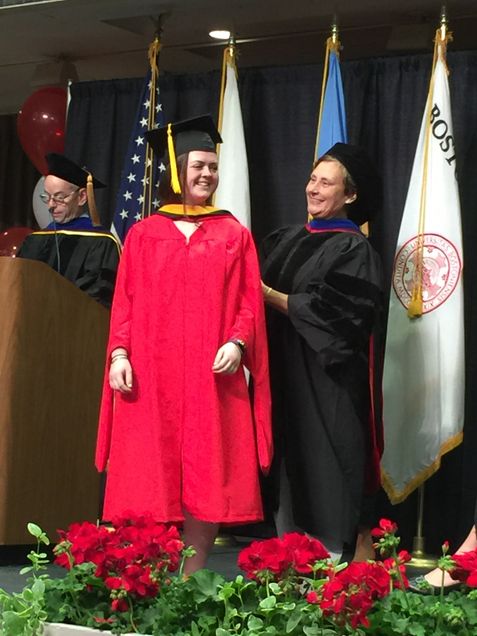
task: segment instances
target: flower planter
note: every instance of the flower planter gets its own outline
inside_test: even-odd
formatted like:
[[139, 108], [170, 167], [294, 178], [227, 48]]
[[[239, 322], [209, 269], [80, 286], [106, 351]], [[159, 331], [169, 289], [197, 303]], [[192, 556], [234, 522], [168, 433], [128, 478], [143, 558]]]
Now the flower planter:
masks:
[[[102, 631], [80, 626], [57, 623], [47, 623], [44, 629], [43, 636], [98, 636], [99, 634], [104, 635], [111, 635], [110, 631]], [[139, 636], [141, 635], [128, 633], [122, 636]]]

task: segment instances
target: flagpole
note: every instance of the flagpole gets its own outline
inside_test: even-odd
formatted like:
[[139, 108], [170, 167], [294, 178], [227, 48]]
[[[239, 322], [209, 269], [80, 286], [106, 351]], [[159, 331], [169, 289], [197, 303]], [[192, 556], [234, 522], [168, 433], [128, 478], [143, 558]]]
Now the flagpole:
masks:
[[[221, 134], [223, 124], [224, 110], [224, 103], [226, 83], [227, 69], [228, 64], [232, 65], [236, 71], [235, 58], [235, 38], [233, 34], [231, 34], [227, 44], [223, 52], [223, 56], [221, 76], [221, 80], [219, 98], [218, 123], [218, 129]], [[218, 162], [220, 158], [220, 154], [221, 144], [216, 144], [216, 151]], [[212, 198], [212, 205], [215, 205], [216, 195], [216, 191]]]
[[[425, 159], [421, 192], [419, 227], [419, 239], [423, 238], [424, 228], [424, 220], [425, 198], [427, 186], [427, 168], [429, 137], [430, 131], [434, 73], [439, 47], [446, 47], [447, 43], [451, 36], [447, 29], [447, 21], [446, 8], [443, 4], [441, 9], [440, 26], [436, 32], [432, 71], [427, 108], [427, 124], [424, 153]], [[418, 487], [417, 496], [417, 522], [416, 535], [413, 539], [412, 559], [406, 564], [412, 568], [434, 568], [437, 564], [437, 557], [425, 553], [425, 537], [423, 533], [425, 482]], [[410, 318], [422, 317], [422, 271], [423, 247], [421, 239], [418, 246], [418, 263], [417, 274], [419, 278], [417, 285], [417, 292], [413, 291], [413, 300], [417, 300], [420, 307], [417, 314], [407, 310]]]
[[[148, 56], [151, 72], [151, 82], [149, 94], [150, 104], [148, 119], [148, 129], [152, 129], [155, 123], [156, 111], [157, 84], [159, 75], [158, 60], [161, 48], [161, 42], [160, 37], [162, 33], [162, 15], [160, 15], [157, 22], [155, 37], [148, 50]], [[153, 166], [154, 157], [152, 148], [148, 142], [146, 143], [143, 191], [143, 199], [141, 213], [143, 219], [151, 214], [151, 204], [154, 185], [153, 180], [154, 171]]]
[[316, 158], [318, 150], [321, 132], [321, 127], [325, 94], [328, 77], [329, 61], [331, 52], [335, 52], [335, 53], [339, 59], [339, 51], [341, 47], [341, 44], [339, 40], [339, 36], [337, 19], [336, 14], [333, 18], [333, 22], [331, 26], [331, 35], [327, 38], [326, 43], [324, 66], [321, 91], [319, 113], [318, 117], [316, 141], [315, 145], [314, 158]]
[[433, 569], [437, 564], [438, 558], [425, 552], [425, 537], [423, 533], [424, 503], [425, 487], [424, 483], [417, 489], [417, 503], [418, 513], [416, 533], [413, 539], [413, 549], [411, 554], [412, 558], [406, 565], [411, 568], [426, 569]]
[[144, 135], [145, 130], [152, 129], [163, 123], [162, 108], [159, 92], [159, 79], [158, 58], [161, 46], [162, 25], [166, 14], [160, 14], [154, 21], [154, 38], [147, 50], [148, 68], [144, 81], [125, 156], [116, 202], [116, 208], [111, 228], [112, 233], [123, 243], [130, 228], [133, 224], [149, 216], [154, 208], [158, 206], [159, 202], [155, 193], [158, 172], [165, 170], [165, 166], [154, 160], [152, 149]]
[[[218, 126], [219, 131], [222, 130], [224, 109], [224, 100], [226, 81], [227, 64], [230, 64], [235, 67], [235, 38], [233, 34], [231, 34], [228, 41], [227, 45], [224, 49], [223, 56], [222, 70], [220, 92]], [[220, 152], [220, 145], [218, 145], [217, 151]]]
[[440, 50], [444, 61], [446, 60], [446, 51], [447, 43], [452, 37], [447, 28], [447, 18], [444, 4], [441, 9], [440, 26], [436, 31], [434, 49], [431, 77], [427, 105], [427, 118], [424, 146], [424, 164], [421, 188], [420, 208], [418, 232], [418, 243], [416, 261], [416, 274], [412, 291], [412, 295], [408, 308], [408, 315], [410, 319], [422, 318], [423, 310], [422, 284], [423, 272], [423, 258], [425, 217], [427, 186], [427, 174], [429, 150], [429, 146], [433, 101], [435, 68]]

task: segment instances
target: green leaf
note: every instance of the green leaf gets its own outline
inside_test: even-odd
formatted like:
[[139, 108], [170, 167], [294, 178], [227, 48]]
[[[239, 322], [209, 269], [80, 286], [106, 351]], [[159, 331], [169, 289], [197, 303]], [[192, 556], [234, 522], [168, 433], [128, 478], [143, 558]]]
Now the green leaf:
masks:
[[292, 611], [296, 608], [296, 604], [297, 603], [289, 601], [291, 602], [286, 602], [280, 605], [281, 609], [282, 609], [288, 612]]
[[259, 618], [255, 616], [250, 616], [248, 622], [247, 621], [247, 626], [250, 631], [256, 631], [254, 632], [260, 631], [263, 627], [264, 624], [262, 619]]
[[288, 620], [286, 626], [286, 634], [290, 633], [295, 629], [302, 619], [303, 615], [301, 611], [296, 611], [291, 614], [291, 615]]
[[264, 599], [259, 603], [259, 607], [262, 609], [269, 610], [275, 608], [277, 603], [277, 600], [275, 596], [269, 596], [271, 597], [267, 597]]
[[34, 582], [31, 589], [32, 589], [33, 595], [36, 599], [43, 597], [45, 590], [45, 583], [43, 579], [37, 578]]
[[28, 573], [32, 571], [33, 569], [33, 567], [31, 566], [25, 566], [27, 567], [23, 567], [20, 571], [20, 574], [23, 575]]
[[218, 589], [224, 582], [224, 578], [220, 575], [207, 569], [203, 569], [195, 572], [191, 575], [187, 582], [189, 586], [193, 589], [194, 593], [199, 593], [205, 597], [216, 597]]
[[38, 539], [43, 533], [42, 529], [36, 524], [29, 522], [27, 525], [28, 532], [33, 536]]

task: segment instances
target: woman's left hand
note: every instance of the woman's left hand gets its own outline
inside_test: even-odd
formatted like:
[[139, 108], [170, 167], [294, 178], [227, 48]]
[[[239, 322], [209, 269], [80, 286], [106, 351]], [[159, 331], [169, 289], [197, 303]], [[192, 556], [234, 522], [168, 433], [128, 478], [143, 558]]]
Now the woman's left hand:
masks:
[[238, 345], [231, 342], [228, 342], [223, 345], [218, 350], [213, 364], [212, 371], [218, 374], [224, 373], [225, 374], [231, 374], [235, 373], [240, 365], [242, 354]]

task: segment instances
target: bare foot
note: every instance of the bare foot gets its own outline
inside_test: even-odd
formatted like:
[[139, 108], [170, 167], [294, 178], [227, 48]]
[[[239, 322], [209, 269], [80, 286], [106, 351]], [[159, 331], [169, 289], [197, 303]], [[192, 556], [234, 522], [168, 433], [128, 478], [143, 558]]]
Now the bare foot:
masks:
[[[477, 538], [475, 525], [473, 526], [465, 540], [459, 547], [455, 553], [458, 554], [468, 552], [477, 549]], [[438, 568], [436, 568], [424, 575], [425, 580], [432, 585], [440, 587], [442, 584], [442, 571]], [[456, 583], [446, 571], [444, 574], [444, 587], [447, 587]]]
[[439, 568], [435, 568], [435, 569], [431, 571], [424, 575], [424, 579], [430, 584], [436, 587], [441, 587], [443, 583], [444, 587], [451, 585], [455, 585], [456, 581], [452, 579], [448, 572], [444, 572], [444, 581], [442, 578], [443, 572]]

